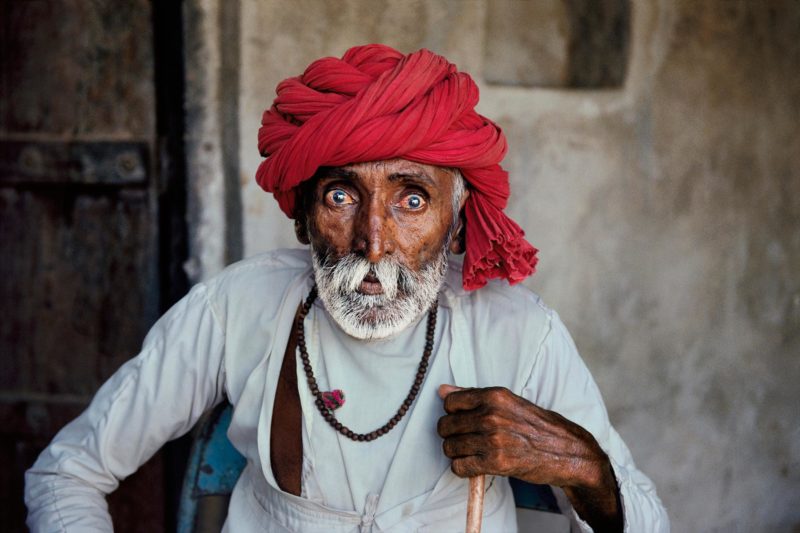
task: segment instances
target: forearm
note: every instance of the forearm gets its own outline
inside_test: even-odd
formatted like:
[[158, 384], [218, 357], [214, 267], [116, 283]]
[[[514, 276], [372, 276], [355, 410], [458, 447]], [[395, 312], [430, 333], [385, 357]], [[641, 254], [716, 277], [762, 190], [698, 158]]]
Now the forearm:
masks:
[[[523, 395], [533, 403], [558, 412], [590, 432], [608, 457], [614, 477], [623, 530], [628, 533], [643, 531], [657, 533], [668, 533], [670, 528], [667, 513], [658, 496], [651, 480], [637, 468], [626, 445], [611, 425], [598, 389], [587, 368], [578, 355], [569, 335], [561, 322], [554, 318], [552, 334], [543, 345], [537, 364], [524, 389]], [[577, 498], [571, 498], [576, 511], [577, 526], [584, 532], [592, 531], [582, 518], [590, 516], [581, 506]], [[569, 483], [562, 483], [558, 485], [564, 487]]]
[[224, 334], [207, 307], [204, 290], [196, 288], [157, 323], [148, 335], [141, 353], [123, 365], [100, 389], [86, 410], [61, 430], [26, 474], [25, 500], [29, 510], [28, 523], [32, 531], [112, 531], [105, 496], [115, 490], [121, 480], [132, 474], [166, 442], [185, 433], [204, 412], [218, 402], [223, 395], [221, 374]]
[[593, 481], [593, 486], [565, 486], [563, 489], [578, 516], [588, 524], [595, 533], [604, 532], [622, 533], [624, 525], [621, 494], [608, 457], [599, 466], [597, 479]]
[[[620, 457], [615, 455], [616, 444], [622, 444], [614, 432], [609, 462], [613, 476], [613, 494], [608, 490], [591, 490], [564, 487], [564, 491], [573, 507], [575, 524], [585, 533], [604, 531], [623, 531], [627, 533], [642, 531], [657, 533], [668, 533], [670, 529], [669, 520], [663, 505], [657, 495], [651, 481], [628, 461], [620, 463]], [[617, 523], [612, 520], [615, 512], [618, 519]]]
[[51, 472], [45, 472], [34, 468], [26, 473], [25, 502], [29, 510], [26, 523], [30, 531], [34, 533], [41, 531], [109, 532], [113, 531], [112, 522], [108, 512], [105, 496], [102, 492], [76, 479]]

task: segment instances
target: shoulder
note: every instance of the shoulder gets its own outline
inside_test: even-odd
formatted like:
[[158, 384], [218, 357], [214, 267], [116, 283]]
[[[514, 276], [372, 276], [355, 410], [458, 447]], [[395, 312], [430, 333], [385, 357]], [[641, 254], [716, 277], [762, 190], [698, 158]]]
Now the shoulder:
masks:
[[309, 277], [311, 269], [311, 259], [307, 249], [278, 249], [253, 256], [230, 265], [217, 275], [204, 282], [207, 288], [210, 299], [223, 315], [233, 306], [244, 308], [255, 306], [263, 312], [269, 312], [270, 307], [276, 307], [281, 301], [286, 290], [300, 277]]
[[308, 250], [300, 249], [278, 249], [258, 254], [239, 261], [228, 266], [221, 272], [205, 282], [209, 287], [218, 288], [232, 288], [243, 285], [286, 277], [294, 277], [310, 268], [311, 260]]
[[501, 326], [548, 328], [555, 317], [554, 311], [545, 305], [539, 295], [521, 284], [510, 285], [504, 280], [491, 280], [482, 288], [470, 291], [465, 290], [462, 285], [462, 266], [460, 261], [451, 261], [445, 283], [445, 295], [455, 308], [473, 318], [485, 318], [496, 328]]
[[519, 394], [532, 370], [541, 351], [558, 320], [557, 314], [545, 305], [537, 294], [522, 285], [509, 285], [505, 280], [492, 280], [483, 287], [473, 291], [465, 291], [461, 285], [461, 265], [454, 262], [448, 275], [444, 290], [443, 305], [449, 307], [452, 313], [457, 340], [462, 350], [471, 355], [476, 374], [477, 382], [480, 386], [502, 385]]

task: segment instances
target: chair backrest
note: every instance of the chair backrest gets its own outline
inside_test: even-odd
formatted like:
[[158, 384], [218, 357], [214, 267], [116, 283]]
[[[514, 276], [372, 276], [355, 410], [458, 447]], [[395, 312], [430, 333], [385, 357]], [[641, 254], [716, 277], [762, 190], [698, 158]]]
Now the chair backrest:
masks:
[[[245, 458], [233, 447], [226, 435], [231, 420], [232, 408], [230, 404], [225, 403], [216, 407], [206, 418], [192, 446], [181, 493], [178, 515], [178, 533], [196, 533], [200, 531], [218, 531], [224, 521], [224, 505], [222, 515], [218, 512], [212, 517], [202, 511], [202, 499], [210, 497], [222, 497], [226, 503], [246, 463]], [[532, 484], [513, 478], [509, 478], [517, 508], [554, 513], [561, 513], [550, 486]], [[203, 523], [211, 520], [214, 524]]]
[[206, 524], [201, 524], [199, 519], [208, 513], [201, 513], [201, 502], [206, 497], [225, 497], [227, 501], [246, 463], [246, 459], [233, 447], [226, 435], [232, 417], [232, 408], [230, 404], [224, 403], [215, 408], [207, 417], [192, 445], [179, 502], [177, 532], [182, 533], [195, 533], [201, 530], [205, 531], [220, 530], [225, 516], [217, 517], [215, 521], [219, 521], [219, 528], [210, 527]]

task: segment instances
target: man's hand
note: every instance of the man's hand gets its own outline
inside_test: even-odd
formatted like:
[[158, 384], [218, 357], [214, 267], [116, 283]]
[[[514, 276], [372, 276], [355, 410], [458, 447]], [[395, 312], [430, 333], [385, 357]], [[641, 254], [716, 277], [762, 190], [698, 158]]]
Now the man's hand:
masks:
[[483, 474], [509, 476], [533, 483], [554, 485], [563, 488], [577, 512], [596, 531], [622, 531], [622, 519], [618, 487], [608, 458], [592, 435], [585, 429], [554, 412], [543, 409], [504, 388], [463, 389], [450, 385], [440, 385], [439, 395], [443, 398], [446, 415], [439, 419], [437, 431], [444, 440], [443, 449], [446, 456], [452, 459], [452, 471], [461, 478]]

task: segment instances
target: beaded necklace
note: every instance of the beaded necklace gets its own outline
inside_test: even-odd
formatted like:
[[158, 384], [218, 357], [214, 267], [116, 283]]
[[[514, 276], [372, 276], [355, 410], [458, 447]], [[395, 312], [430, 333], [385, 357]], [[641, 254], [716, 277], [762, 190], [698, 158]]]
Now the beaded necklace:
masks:
[[437, 318], [438, 298], [433, 304], [429, 311], [427, 325], [425, 346], [415, 379], [405, 399], [393, 417], [385, 424], [379, 428], [368, 433], [356, 433], [336, 419], [332, 408], [328, 407], [322, 392], [318, 387], [310, 362], [305, 341], [304, 320], [317, 296], [317, 288], [314, 286], [303, 304], [295, 324], [297, 335], [297, 343], [302, 363], [310, 390], [315, 399], [315, 404], [323, 418], [339, 433], [355, 441], [368, 442], [384, 435], [394, 428], [405, 415], [413, 403], [420, 389], [427, 371], [429, 360], [432, 353], [434, 336]]

